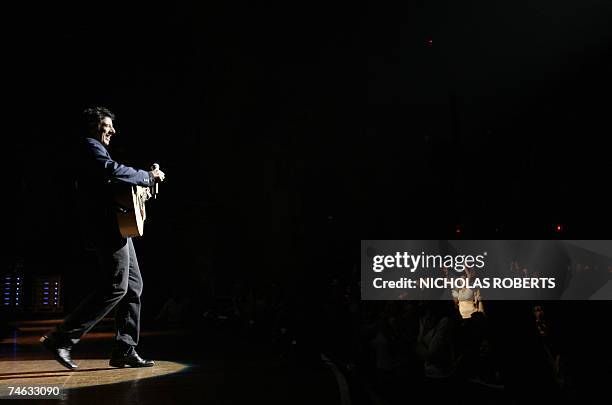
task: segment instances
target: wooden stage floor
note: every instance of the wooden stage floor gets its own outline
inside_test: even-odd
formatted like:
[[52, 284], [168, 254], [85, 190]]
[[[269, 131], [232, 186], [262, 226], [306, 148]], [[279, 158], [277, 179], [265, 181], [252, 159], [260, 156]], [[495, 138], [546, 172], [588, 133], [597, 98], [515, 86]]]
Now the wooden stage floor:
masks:
[[156, 361], [155, 367], [135, 369], [131, 368], [118, 369], [108, 366], [108, 359], [112, 346], [113, 332], [104, 327], [95, 329], [73, 349], [73, 358], [79, 366], [78, 370], [70, 371], [58, 364], [37, 342], [40, 337], [55, 321], [20, 322], [8, 338], [0, 339], [0, 398], [9, 393], [9, 387], [25, 388], [30, 387], [59, 387], [61, 391], [60, 399], [21, 399], [16, 403], [109, 404], [233, 404], [237, 403], [330, 404], [338, 405], [341, 401], [338, 384], [334, 375], [324, 363], [316, 364], [284, 361], [263, 345], [237, 339], [222, 332], [210, 331], [206, 337], [186, 331], [143, 331], [139, 351], [142, 356]]

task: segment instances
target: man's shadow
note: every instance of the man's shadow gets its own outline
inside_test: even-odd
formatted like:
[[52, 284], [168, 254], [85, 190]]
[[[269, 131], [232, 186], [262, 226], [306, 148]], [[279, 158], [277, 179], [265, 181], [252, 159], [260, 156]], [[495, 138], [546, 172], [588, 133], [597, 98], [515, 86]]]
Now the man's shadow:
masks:
[[42, 371], [15, 372], [0, 373], [0, 380], [13, 379], [40, 378], [43, 377], [64, 377], [69, 376], [74, 373], [83, 372], [99, 371], [108, 370], [113, 370], [117, 368], [113, 367], [108, 367], [102, 368], [91, 368], [79, 369], [69, 372], [69, 374], [57, 374], [60, 373], [66, 373], [66, 370]]

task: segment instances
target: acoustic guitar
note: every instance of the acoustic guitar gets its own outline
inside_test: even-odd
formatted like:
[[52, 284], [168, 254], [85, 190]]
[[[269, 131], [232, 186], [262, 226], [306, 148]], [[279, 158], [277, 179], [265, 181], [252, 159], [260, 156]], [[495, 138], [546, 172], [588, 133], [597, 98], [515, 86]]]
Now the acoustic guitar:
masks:
[[[124, 238], [133, 237], [139, 237], [143, 236], [144, 227], [144, 223], [146, 216], [145, 202], [151, 198], [156, 198], [158, 191], [158, 184], [152, 187], [135, 186], [125, 185], [121, 186], [117, 185], [115, 189], [115, 201], [117, 208], [117, 218], [119, 227], [121, 234]], [[152, 168], [154, 170], [160, 167], [155, 163]]]

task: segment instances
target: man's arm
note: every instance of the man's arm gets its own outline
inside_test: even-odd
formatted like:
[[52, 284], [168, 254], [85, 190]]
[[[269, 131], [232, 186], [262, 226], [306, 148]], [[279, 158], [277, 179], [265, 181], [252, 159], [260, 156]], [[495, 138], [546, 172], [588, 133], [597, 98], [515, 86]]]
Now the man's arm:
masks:
[[90, 139], [87, 139], [87, 147], [92, 154], [95, 162], [95, 167], [103, 172], [104, 178], [112, 182], [149, 187], [154, 185], [155, 181], [153, 173], [137, 169], [115, 162], [110, 156], [107, 150], [100, 144]]

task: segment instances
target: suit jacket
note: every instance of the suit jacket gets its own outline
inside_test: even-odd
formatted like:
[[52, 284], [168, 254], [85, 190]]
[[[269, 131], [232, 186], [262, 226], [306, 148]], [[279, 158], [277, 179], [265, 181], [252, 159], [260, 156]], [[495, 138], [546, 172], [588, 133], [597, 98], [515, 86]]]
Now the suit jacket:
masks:
[[120, 184], [127, 185], [152, 186], [156, 182], [149, 172], [123, 165], [113, 160], [105, 146], [98, 140], [91, 138], [85, 138], [79, 146], [78, 151], [76, 183], [79, 214], [86, 243], [97, 248], [119, 248], [125, 243], [125, 239], [121, 237], [116, 216], [116, 207], [113, 194], [113, 188]]

